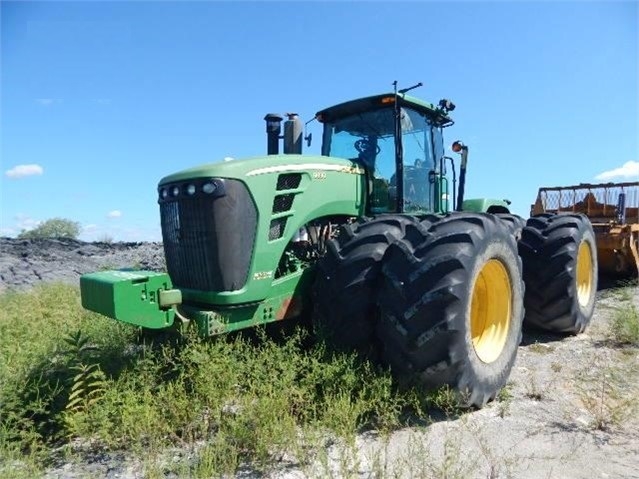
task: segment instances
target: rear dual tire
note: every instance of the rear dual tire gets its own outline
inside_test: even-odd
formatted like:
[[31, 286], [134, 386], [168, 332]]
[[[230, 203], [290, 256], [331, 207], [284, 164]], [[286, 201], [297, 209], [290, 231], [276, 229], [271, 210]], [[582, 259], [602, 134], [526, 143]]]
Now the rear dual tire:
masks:
[[591, 223], [584, 214], [544, 214], [529, 219], [519, 242], [519, 253], [523, 261], [523, 276], [526, 287], [524, 306], [526, 311], [525, 324], [537, 328], [560, 333], [577, 334], [583, 332], [590, 322], [594, 312], [598, 273], [595, 237]]

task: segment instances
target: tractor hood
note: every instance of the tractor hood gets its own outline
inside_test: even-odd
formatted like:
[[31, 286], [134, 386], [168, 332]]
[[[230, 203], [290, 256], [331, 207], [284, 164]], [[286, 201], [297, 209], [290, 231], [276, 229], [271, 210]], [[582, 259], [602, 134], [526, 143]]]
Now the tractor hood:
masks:
[[305, 172], [310, 174], [324, 172], [338, 172], [363, 175], [365, 170], [352, 160], [325, 156], [293, 155], [268, 155], [240, 160], [236, 160], [206, 164], [184, 170], [162, 178], [159, 183], [160, 187], [165, 185], [190, 179], [214, 177], [219, 178], [230, 178], [245, 181], [250, 178], [266, 174], [296, 172]]
[[277, 278], [276, 271], [287, 246], [302, 227], [321, 218], [356, 217], [364, 215], [366, 204], [366, 178], [364, 169], [351, 160], [322, 156], [282, 154], [209, 164], [185, 170], [163, 178], [158, 185], [158, 199], [167, 269], [174, 287], [182, 291], [184, 303], [213, 304], [220, 305], [263, 301], [278, 283], [287, 280]]

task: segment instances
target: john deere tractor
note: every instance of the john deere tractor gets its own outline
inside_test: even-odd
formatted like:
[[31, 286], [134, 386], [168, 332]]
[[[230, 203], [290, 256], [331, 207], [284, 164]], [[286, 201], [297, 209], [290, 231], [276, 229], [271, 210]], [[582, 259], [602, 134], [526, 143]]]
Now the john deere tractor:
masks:
[[[267, 156], [204, 165], [163, 177], [156, 188], [168, 274], [144, 271], [103, 271], [81, 277], [82, 304], [88, 309], [143, 328], [160, 329], [183, 323], [195, 324], [202, 335], [215, 335], [266, 323], [310, 315], [318, 331], [337, 348], [356, 350], [391, 366], [394, 373], [433, 387], [447, 384], [457, 389], [468, 405], [481, 406], [494, 397], [507, 380], [520, 342], [523, 321], [548, 330], [577, 334], [586, 327], [593, 313], [597, 278], [596, 250], [592, 228], [586, 217], [579, 214], [543, 215], [526, 220], [510, 213], [508, 200], [464, 198], [468, 147], [457, 141], [451, 146], [461, 161], [445, 156], [443, 130], [454, 123], [449, 114], [455, 107], [448, 99], [433, 105], [406, 94], [415, 87], [392, 92], [349, 101], [319, 111], [315, 117], [323, 126], [321, 156], [302, 155], [303, 127], [298, 115], [266, 115]], [[283, 138], [283, 154], [278, 153]]]

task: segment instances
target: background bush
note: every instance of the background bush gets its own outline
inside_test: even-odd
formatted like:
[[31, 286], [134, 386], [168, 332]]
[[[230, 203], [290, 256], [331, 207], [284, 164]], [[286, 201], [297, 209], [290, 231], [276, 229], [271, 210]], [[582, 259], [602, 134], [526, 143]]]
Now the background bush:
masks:
[[77, 239], [80, 232], [80, 223], [72, 221], [68, 219], [60, 218], [54, 218], [46, 220], [35, 228], [30, 230], [23, 230], [18, 236], [18, 238], [66, 238]]

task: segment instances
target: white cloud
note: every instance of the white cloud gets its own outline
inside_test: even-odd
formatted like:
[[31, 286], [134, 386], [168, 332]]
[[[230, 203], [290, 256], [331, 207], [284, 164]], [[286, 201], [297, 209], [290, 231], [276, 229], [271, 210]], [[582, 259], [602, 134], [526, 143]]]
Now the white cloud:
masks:
[[158, 242], [162, 240], [161, 232], [159, 228], [145, 227], [127, 227], [129, 228], [124, 228], [120, 231], [118, 236], [120, 237], [122, 241], [129, 241], [133, 242], [142, 241], [154, 241]]
[[50, 106], [56, 103], [61, 103], [62, 101], [61, 99], [51, 98], [39, 98], [35, 99], [35, 102], [42, 106]]
[[227, 156], [226, 158], [225, 156], [223, 160], [226, 162], [235, 160], [233, 159], [235, 158]]
[[13, 218], [15, 221], [11, 229], [13, 229], [19, 232], [24, 230], [25, 231], [31, 230], [38, 226], [42, 222], [32, 218], [22, 213], [17, 213]]
[[144, 227], [124, 225], [120, 222], [107, 225], [99, 225], [92, 229], [83, 228], [79, 238], [85, 241], [100, 241], [109, 238], [114, 241], [129, 241], [133, 242], [148, 241], [162, 241], [160, 226], [155, 224], [153, 227]]
[[44, 170], [40, 165], [36, 164], [26, 164], [24, 165], [18, 165], [10, 169], [5, 172], [5, 176], [12, 178], [19, 178], [29, 176], [38, 175], [42, 175]]
[[597, 175], [594, 179], [601, 180], [609, 180], [615, 178], [626, 178], [639, 179], [639, 162], [633, 161], [628, 161], [623, 166], [611, 170], [605, 171]]
[[122, 216], [122, 212], [119, 210], [111, 210], [107, 215], [108, 218], [118, 218]]

